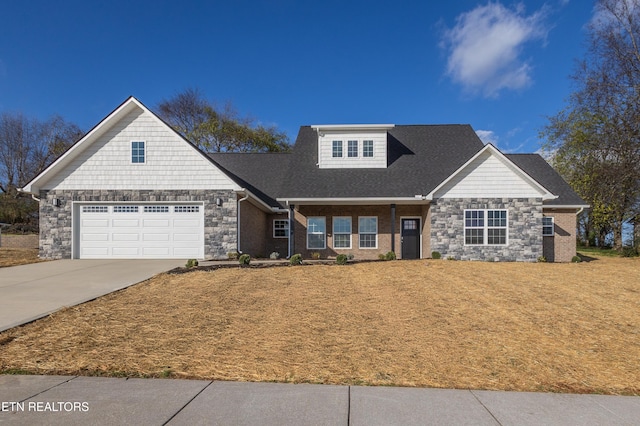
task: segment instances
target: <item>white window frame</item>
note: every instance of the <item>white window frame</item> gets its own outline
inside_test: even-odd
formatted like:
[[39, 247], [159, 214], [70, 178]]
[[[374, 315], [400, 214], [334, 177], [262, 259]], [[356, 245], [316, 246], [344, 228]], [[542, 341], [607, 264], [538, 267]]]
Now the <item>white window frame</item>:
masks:
[[[273, 222], [273, 238], [288, 238], [289, 236], [289, 220], [287, 219], [274, 219]], [[284, 235], [276, 235], [276, 231], [284, 231]], [[275, 224], [280, 223], [284, 223], [284, 228]]]
[[347, 157], [350, 158], [358, 158], [359, 154], [359, 141], [357, 140], [348, 140], [347, 143]]
[[[362, 157], [365, 158], [373, 158], [374, 156], [374, 141], [372, 140], [364, 140], [362, 146], [363, 144], [363, 153]], [[367, 145], [371, 146], [370, 147], [370, 155], [367, 155], [369, 152], [367, 148]]]
[[[333, 248], [337, 250], [344, 250], [352, 248], [352, 216], [334, 216], [332, 219], [333, 241]], [[349, 235], [349, 243], [348, 247], [340, 247], [336, 246], [336, 235]], [[336, 230], [336, 225], [337, 219], [341, 219], [348, 220], [349, 226], [349, 232], [340, 231]]]
[[[333, 140], [332, 143], [332, 158], [343, 158], [343, 141], [339, 140]], [[335, 155], [338, 154], [340, 155]]]
[[[553, 237], [555, 234], [555, 224], [554, 217], [552, 216], [543, 216], [542, 221], [542, 235], [546, 237]], [[545, 224], [545, 219], [550, 220], [551, 224]], [[550, 229], [550, 233], [545, 231]]]
[[[358, 216], [358, 245], [359, 249], [378, 249], [378, 216]], [[375, 232], [369, 232], [371, 231], [363, 232], [362, 227], [361, 219], [375, 219]], [[375, 247], [362, 247], [361, 235], [375, 235]]]
[[[130, 160], [131, 164], [146, 164], [147, 156], [147, 145], [145, 140], [132, 140], [130, 144]], [[134, 161], [134, 143], [142, 143], [142, 160], [144, 161]]]
[[[307, 249], [312, 250], [321, 250], [326, 249], [327, 238], [326, 225], [326, 217], [322, 216], [307, 217]], [[323, 247], [310, 247], [309, 242], [309, 235], [323, 235]], [[322, 232], [311, 232], [309, 224], [312, 220], [317, 220], [321, 219], [323, 223], [324, 229]]]
[[[465, 209], [463, 216], [463, 230], [464, 246], [482, 246], [501, 247], [508, 246], [509, 242], [509, 213], [507, 209], [502, 209], [495, 208], [491, 209]], [[505, 242], [498, 244], [489, 244], [489, 230], [494, 230], [497, 229], [505, 229]], [[502, 218], [496, 219], [495, 218], [489, 219], [489, 212], [505, 212], [505, 226], [489, 225], [489, 220], [502, 220]], [[482, 243], [467, 243], [467, 230], [482, 230]], [[483, 218], [470, 218], [470, 220], [477, 220], [483, 222], [480, 224], [475, 224], [467, 225], [467, 212], [483, 212]]]

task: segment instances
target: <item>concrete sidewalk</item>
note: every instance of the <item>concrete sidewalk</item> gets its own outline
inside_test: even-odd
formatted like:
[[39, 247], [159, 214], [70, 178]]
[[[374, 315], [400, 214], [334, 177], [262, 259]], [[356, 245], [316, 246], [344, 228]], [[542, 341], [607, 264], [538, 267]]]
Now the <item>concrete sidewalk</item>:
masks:
[[640, 397], [432, 389], [234, 382], [161, 379], [131, 379], [65, 376], [6, 376], [0, 376], [0, 423], [38, 425], [123, 425], [127, 424], [156, 425], [427, 425], [636, 425], [640, 422]]
[[72, 306], [129, 286], [149, 278], [156, 274], [180, 266], [184, 266], [185, 260], [58, 260], [12, 267], [0, 268], [0, 332], [47, 315], [64, 307]]

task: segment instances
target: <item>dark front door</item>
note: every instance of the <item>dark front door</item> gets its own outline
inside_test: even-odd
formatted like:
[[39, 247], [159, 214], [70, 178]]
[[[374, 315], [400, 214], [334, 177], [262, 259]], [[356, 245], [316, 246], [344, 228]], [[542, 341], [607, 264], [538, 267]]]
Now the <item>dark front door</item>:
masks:
[[402, 259], [418, 259], [420, 255], [420, 238], [419, 219], [401, 219], [401, 228], [402, 230], [401, 239]]

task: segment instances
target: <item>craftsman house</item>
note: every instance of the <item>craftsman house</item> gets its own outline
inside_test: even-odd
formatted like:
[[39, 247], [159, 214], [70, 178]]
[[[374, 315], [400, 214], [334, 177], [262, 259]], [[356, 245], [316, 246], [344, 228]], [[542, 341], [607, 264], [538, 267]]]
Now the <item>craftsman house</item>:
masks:
[[575, 254], [576, 214], [588, 206], [538, 154], [504, 154], [490, 144], [484, 145], [469, 125], [317, 125], [301, 127], [292, 153], [204, 153], [173, 130], [135, 98], [130, 97], [22, 189], [40, 201], [40, 256], [47, 258], [226, 258], [229, 252], [241, 252], [264, 257], [277, 250], [283, 257], [298, 252], [306, 258], [317, 252], [324, 258], [346, 253], [360, 259], [377, 258], [379, 254], [394, 251], [399, 258], [429, 258], [435, 250], [443, 256], [464, 260], [535, 261], [542, 255], [549, 261], [569, 262]]

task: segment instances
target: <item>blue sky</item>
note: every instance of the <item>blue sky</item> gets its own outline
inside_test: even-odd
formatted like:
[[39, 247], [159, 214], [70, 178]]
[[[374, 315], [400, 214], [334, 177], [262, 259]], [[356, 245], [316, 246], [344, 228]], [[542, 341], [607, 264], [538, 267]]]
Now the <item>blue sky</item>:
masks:
[[540, 144], [538, 133], [548, 117], [561, 109], [573, 87], [569, 76], [584, 51], [586, 36], [585, 25], [592, 19], [593, 2], [581, 0], [471, 1], [296, 1], [292, 0], [248, 1], [50, 1], [4, 1], [0, 15], [0, 111], [18, 111], [43, 120], [56, 113], [88, 130], [132, 94], [153, 110], [158, 103], [187, 88], [199, 88], [206, 97], [221, 104], [230, 100], [241, 113], [285, 131], [294, 142], [299, 125], [357, 123], [433, 124], [470, 123], [484, 141], [491, 141], [504, 152], [536, 152]]

